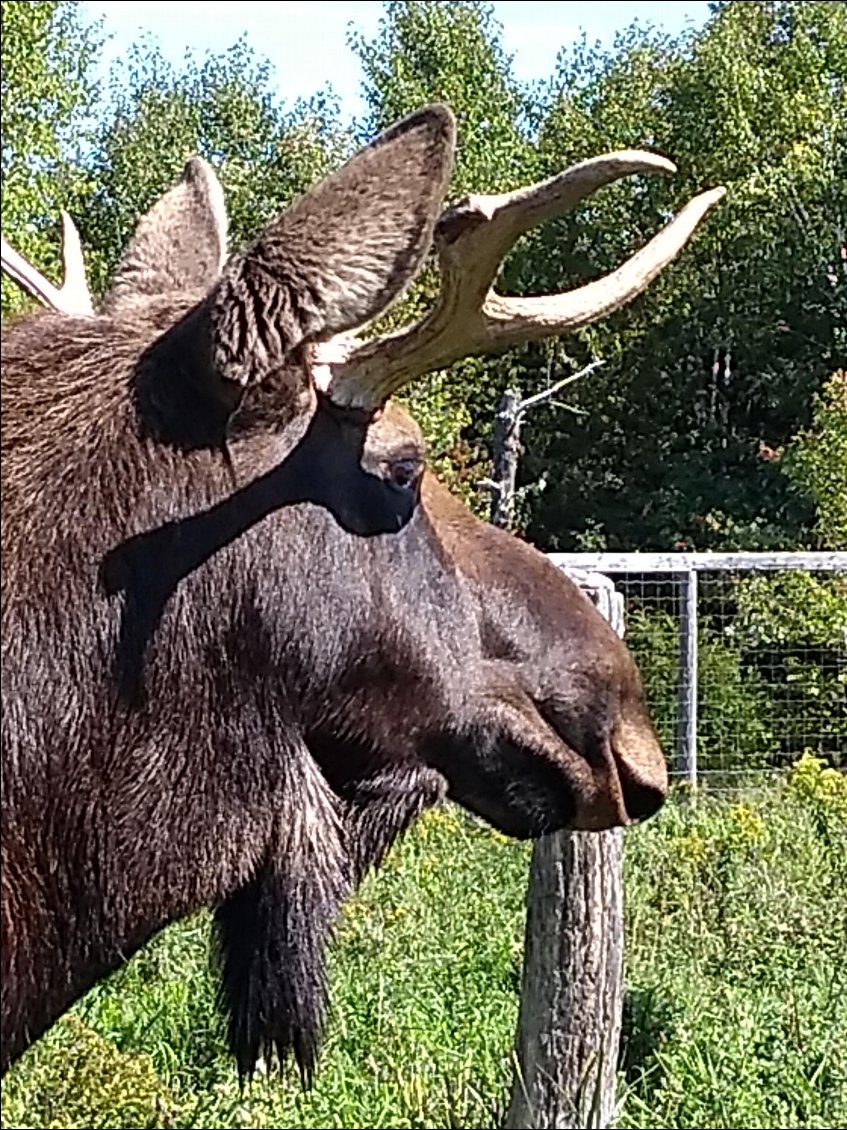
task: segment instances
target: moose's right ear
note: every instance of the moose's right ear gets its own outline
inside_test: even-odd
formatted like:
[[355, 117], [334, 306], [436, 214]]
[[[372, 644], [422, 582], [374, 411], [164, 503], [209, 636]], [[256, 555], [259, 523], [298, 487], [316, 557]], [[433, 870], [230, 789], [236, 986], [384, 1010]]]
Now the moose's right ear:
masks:
[[103, 312], [113, 313], [141, 298], [179, 292], [206, 291], [218, 279], [226, 255], [227, 219], [222, 186], [213, 170], [205, 160], [195, 156], [186, 161], [181, 178], [157, 201], [141, 219], [116, 271], [110, 289], [103, 302]]
[[433, 104], [397, 123], [288, 208], [276, 222], [270, 225], [247, 253], [230, 263], [207, 306], [212, 332], [213, 360], [219, 376], [242, 385], [256, 381], [301, 343], [323, 339], [359, 327], [383, 311], [412, 281], [430, 248], [452, 168], [456, 125], [448, 108]]

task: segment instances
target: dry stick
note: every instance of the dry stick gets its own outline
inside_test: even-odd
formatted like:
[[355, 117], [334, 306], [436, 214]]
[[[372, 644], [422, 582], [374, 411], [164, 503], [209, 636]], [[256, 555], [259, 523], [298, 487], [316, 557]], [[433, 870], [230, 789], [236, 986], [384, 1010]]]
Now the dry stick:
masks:
[[548, 400], [563, 388], [590, 374], [606, 362], [600, 360], [594, 360], [578, 372], [561, 379], [547, 389], [521, 400], [519, 390], [512, 388], [506, 389], [498, 407], [494, 425], [493, 452], [494, 473], [492, 480], [484, 480], [479, 486], [492, 492], [490, 521], [501, 528], [510, 529], [514, 521], [517, 470], [520, 456], [520, 429], [526, 412]]
[[605, 360], [594, 360], [578, 372], [563, 378], [547, 389], [531, 396], [522, 401], [519, 406], [519, 416], [523, 415], [525, 411], [546, 400], [563, 388], [590, 374], [605, 364]]

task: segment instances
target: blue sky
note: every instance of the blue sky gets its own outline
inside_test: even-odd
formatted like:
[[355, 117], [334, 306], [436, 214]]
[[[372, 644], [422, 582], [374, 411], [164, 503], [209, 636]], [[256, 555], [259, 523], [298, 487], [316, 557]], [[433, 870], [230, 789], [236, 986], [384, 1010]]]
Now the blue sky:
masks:
[[[281, 95], [286, 101], [308, 96], [330, 83], [341, 99], [343, 109], [352, 115], [360, 112], [359, 90], [361, 75], [357, 60], [345, 42], [349, 25], [371, 36], [376, 32], [383, 5], [375, 0], [291, 2], [284, 0], [204, 0], [142, 0], [85, 0], [80, 6], [84, 19], [102, 19], [105, 33], [111, 37], [105, 49], [105, 65], [124, 56], [131, 44], [146, 32], [156, 38], [164, 55], [176, 64], [189, 52], [223, 51], [244, 34], [253, 49], [273, 63]], [[633, 21], [650, 22], [674, 33], [690, 22], [701, 24], [708, 15], [708, 3], [685, 0], [650, 0], [638, 3], [602, 0], [586, 3], [551, 0], [506, 0], [493, 4], [507, 52], [513, 55], [516, 74], [523, 79], [545, 78], [551, 73], [559, 48], [586, 32], [590, 40], [611, 41], [615, 32]]]

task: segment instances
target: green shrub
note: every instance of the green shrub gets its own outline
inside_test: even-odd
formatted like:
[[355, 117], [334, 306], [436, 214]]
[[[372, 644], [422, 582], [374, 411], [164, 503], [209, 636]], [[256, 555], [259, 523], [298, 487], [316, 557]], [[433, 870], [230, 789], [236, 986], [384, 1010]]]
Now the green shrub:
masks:
[[847, 979], [843, 959], [847, 938], [847, 778], [809, 755], [802, 757], [780, 787], [734, 801], [707, 795], [695, 804], [673, 804], [628, 840], [628, 934], [629, 1006], [625, 1015], [621, 1127], [826, 1127], [843, 1125], [847, 1116]]
[[[212, 983], [206, 970], [207, 918], [204, 914], [165, 932], [114, 977], [91, 993], [10, 1071], [3, 1085], [2, 1127], [469, 1127], [500, 1125], [511, 1078], [529, 851], [449, 808], [428, 814], [343, 914], [333, 961], [334, 1012], [314, 1091], [303, 1096], [293, 1076], [260, 1078], [241, 1093], [214, 1012]], [[847, 778], [808, 754], [764, 791], [728, 798], [705, 791], [693, 802], [676, 793], [660, 815], [626, 837], [627, 999], [621, 1061], [618, 1127], [829, 1127], [847, 1125], [847, 970]]]
[[834, 372], [814, 400], [812, 425], [800, 432], [788, 446], [781, 459], [781, 467], [797, 490], [812, 498], [816, 508], [816, 537], [822, 548], [847, 549], [847, 369]]
[[[772, 691], [762, 673], [751, 664], [734, 641], [727, 642], [725, 627], [717, 618], [702, 615], [699, 622], [698, 660], [698, 765], [702, 771], [735, 770], [755, 771], [767, 768], [776, 743], [777, 724]], [[679, 710], [679, 629], [676, 614], [642, 607], [627, 613], [627, 641], [637, 660], [643, 676], [648, 702], [667, 755], [673, 759]]]
[[148, 1055], [120, 1051], [117, 1046], [86, 1025], [74, 1013], [64, 1017], [52, 1030], [46, 1040], [39, 1043], [28, 1054], [24, 1076], [13, 1073], [8, 1084], [4, 1084], [2, 1126], [10, 1128], [34, 1126], [49, 1128], [96, 1127], [169, 1127], [180, 1108], [176, 1098], [156, 1073]]

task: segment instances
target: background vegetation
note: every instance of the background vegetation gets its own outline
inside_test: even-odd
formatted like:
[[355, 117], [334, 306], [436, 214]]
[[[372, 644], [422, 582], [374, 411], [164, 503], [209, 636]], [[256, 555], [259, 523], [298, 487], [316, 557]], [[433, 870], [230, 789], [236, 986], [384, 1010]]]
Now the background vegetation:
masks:
[[[504, 265], [500, 287], [534, 294], [569, 287], [618, 265], [696, 191], [721, 182], [730, 190], [680, 259], [633, 306], [573, 337], [434, 374], [408, 393], [442, 475], [482, 513], [495, 404], [508, 383], [530, 394], [595, 357], [606, 365], [571, 390], [569, 408], [545, 407], [526, 420], [521, 485], [547, 484], [525, 495], [523, 532], [543, 549], [846, 549], [847, 519], [847, 5], [820, 0], [714, 3], [704, 28], [673, 37], [633, 24], [606, 50], [586, 42], [563, 45], [553, 75], [532, 87], [516, 80], [490, 8], [482, 3], [387, 2], [377, 36], [350, 40], [365, 73], [366, 118], [346, 121], [331, 91], [289, 106], [279, 103], [271, 65], [240, 42], [225, 53], [173, 67], [146, 41], [101, 85], [94, 79], [101, 37], [66, 0], [2, 1], [1, 77], [3, 234], [49, 274], [58, 270], [58, 209], [67, 207], [80, 227], [94, 290], [102, 289], [139, 213], [176, 177], [187, 154], [198, 151], [215, 163], [227, 192], [233, 248], [241, 247], [289, 200], [379, 128], [431, 98], [447, 100], [459, 119], [460, 147], [450, 195], [511, 188], [608, 149], [642, 146], [668, 154], [680, 167], [676, 178], [632, 178], [521, 241]], [[629, 1004], [621, 1080], [621, 1126], [835, 1126], [846, 1123], [844, 781], [823, 765], [843, 765], [847, 746], [847, 578], [789, 575], [734, 581], [703, 595], [701, 764], [783, 768], [778, 784], [752, 801], [678, 804], [628, 839]], [[345, 915], [335, 960], [336, 1013], [317, 1091], [303, 1098], [291, 1080], [260, 1082], [241, 1094], [223, 1051], [205, 968], [206, 922], [202, 916], [165, 933], [105, 987], [95, 990], [13, 1070], [3, 1088], [3, 1126], [494, 1126], [510, 1073], [527, 854], [451, 811], [430, 816]], [[642, 664], [655, 710], [671, 738], [676, 629], [668, 593], [629, 609], [628, 637]], [[423, 308], [438, 281], [428, 270], [391, 320]], [[20, 314], [26, 302], [2, 280], [2, 317]], [[788, 770], [805, 748], [823, 756]]]
[[[333, 961], [333, 1015], [314, 1093], [303, 1095], [294, 1077], [267, 1076], [240, 1091], [216, 1018], [213, 985], [207, 970], [207, 920], [203, 915], [165, 932], [107, 984], [94, 990], [14, 1067], [3, 1087], [3, 1128], [80, 1127], [490, 1127], [499, 1125], [511, 1078], [524, 922], [523, 903], [529, 852], [452, 809], [429, 813], [344, 913]], [[619, 1082], [619, 1127], [839, 1127], [847, 1121], [847, 968], [847, 855], [847, 780], [808, 757], [765, 793], [748, 799], [702, 798], [696, 806], [678, 800], [627, 839], [627, 1000]]]
[[[672, 38], [636, 23], [607, 51], [586, 42], [563, 45], [554, 74], [531, 87], [516, 80], [489, 7], [481, 3], [388, 2], [375, 39], [352, 37], [351, 46], [363, 65], [367, 111], [364, 121], [344, 121], [331, 91], [288, 107], [276, 99], [272, 67], [239, 42], [227, 53], [170, 67], [151, 43], [142, 41], [102, 90], [93, 79], [99, 32], [80, 22], [74, 4], [53, 0], [35, 4], [2, 1], [2, 224], [5, 236], [48, 269], [56, 266], [59, 205], [69, 208], [80, 226], [94, 284], [101, 289], [139, 214], [177, 175], [187, 154], [199, 151], [216, 165], [226, 188], [234, 248], [246, 243], [287, 201], [376, 130], [431, 98], [445, 99], [458, 116], [460, 146], [450, 194], [504, 190], [611, 148], [643, 146], [668, 154], [680, 167], [676, 177], [635, 177], [598, 193], [588, 205], [525, 238], [504, 265], [501, 288], [529, 293], [562, 289], [616, 266], [695, 192], [721, 182], [730, 189], [682, 257], [631, 307], [565, 341], [523, 348], [495, 360], [467, 362], [413, 391], [436, 457], [473, 498], [475, 482], [486, 472], [494, 407], [508, 380], [531, 392], [594, 355], [607, 362], [590, 379], [573, 387], [573, 412], [547, 408], [528, 418], [523, 480], [547, 479], [528, 511], [526, 533], [548, 549], [786, 548], [810, 541], [844, 544], [844, 524], [814, 526], [816, 495], [799, 467], [793, 480], [784, 474], [778, 453], [810, 422], [814, 400], [847, 353], [847, 5], [828, 1], [715, 3], [705, 27]], [[845, 497], [844, 462], [829, 461], [833, 496]], [[436, 280], [428, 274], [409, 298], [405, 311], [426, 301]], [[19, 308], [22, 298], [3, 280], [3, 314]]]

